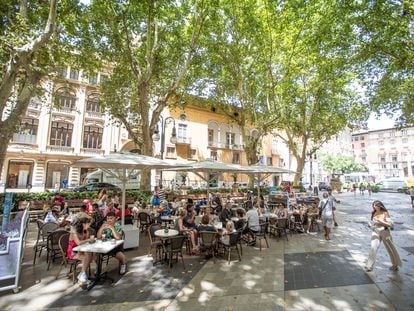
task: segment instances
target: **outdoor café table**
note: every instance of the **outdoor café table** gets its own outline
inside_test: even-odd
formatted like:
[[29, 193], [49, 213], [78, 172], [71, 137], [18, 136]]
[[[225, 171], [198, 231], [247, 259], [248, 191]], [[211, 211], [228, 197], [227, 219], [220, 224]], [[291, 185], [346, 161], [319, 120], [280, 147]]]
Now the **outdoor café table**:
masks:
[[170, 223], [174, 222], [175, 218], [174, 216], [161, 216], [160, 218], [163, 223], [167, 226], [167, 224], [172, 224]]
[[[171, 229], [166, 230], [164, 229], [159, 229], [161, 230], [156, 230], [154, 233], [154, 235], [161, 238], [161, 241], [165, 247], [165, 245], [167, 240], [171, 238], [172, 237], [178, 236], [179, 232], [177, 230]], [[167, 262], [167, 254], [165, 254], [164, 261]]]
[[72, 251], [79, 252], [84, 252], [95, 253], [96, 255], [97, 270], [95, 279], [93, 281], [87, 288], [88, 291], [95, 286], [98, 281], [102, 280], [109, 279], [113, 284], [114, 280], [108, 277], [106, 272], [102, 274], [102, 268], [103, 256], [109, 253], [118, 246], [124, 243], [124, 240], [111, 240], [103, 241], [98, 239], [93, 243], [87, 243], [76, 246]]

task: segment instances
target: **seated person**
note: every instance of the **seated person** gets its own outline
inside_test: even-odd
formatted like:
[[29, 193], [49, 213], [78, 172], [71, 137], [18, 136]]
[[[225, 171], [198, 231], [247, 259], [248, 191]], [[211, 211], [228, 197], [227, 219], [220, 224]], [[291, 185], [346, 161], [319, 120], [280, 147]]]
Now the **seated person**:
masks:
[[197, 227], [197, 231], [208, 231], [215, 232], [217, 231], [216, 228], [209, 223], [210, 222], [209, 219], [208, 215], [203, 215], [205, 216], [202, 216], [200, 225]]
[[209, 223], [212, 224], [216, 218], [216, 215], [213, 214], [212, 211], [211, 207], [205, 207], [204, 211], [203, 216], [206, 215], [207, 215], [209, 219]]
[[81, 261], [81, 272], [78, 276], [78, 280], [81, 286], [88, 282], [88, 277], [86, 272], [90, 264], [93, 259], [93, 254], [89, 252], [73, 252], [73, 248], [79, 245], [84, 244], [89, 242], [89, 233], [90, 219], [87, 217], [79, 217], [74, 221], [71, 229], [67, 251], [67, 255], [69, 259], [76, 259]]
[[[124, 211], [125, 215], [125, 218], [127, 218], [127, 216], [131, 216], [132, 214], [131, 210], [127, 207], [129, 206], [125, 206], [125, 213]], [[120, 209], [115, 212], [115, 215], [119, 220], [122, 216], [122, 210]]]
[[307, 213], [307, 233], [310, 233], [309, 230], [311, 226], [313, 220], [314, 222], [319, 216], [319, 210], [316, 204], [312, 204], [308, 210]]
[[43, 219], [44, 223], [54, 223], [59, 224], [58, 220], [57, 213], [56, 209], [53, 209], [49, 208]]
[[161, 223], [162, 220], [161, 219], [162, 216], [170, 216], [171, 214], [171, 210], [168, 205], [168, 202], [166, 200], [162, 200], [158, 208], [156, 208], [156, 212], [158, 213], [158, 219]]
[[225, 230], [222, 230], [221, 233], [220, 242], [226, 245], [229, 245], [230, 243], [230, 235], [234, 233], [235, 229], [234, 224], [232, 221], [228, 221], [226, 224], [226, 226]]
[[195, 229], [195, 225], [194, 227], [187, 227], [188, 223], [187, 223], [186, 219], [188, 220], [187, 210], [183, 209], [179, 211], [179, 218], [177, 219], [176, 226], [176, 230], [181, 234], [189, 237], [191, 242], [191, 253], [194, 254], [198, 253], [197, 242], [197, 234]]
[[226, 197], [226, 203], [230, 203], [232, 206], [234, 204], [234, 200], [232, 199], [230, 194], [229, 193]]
[[[110, 201], [109, 201], [107, 206], [104, 208], [103, 213], [104, 217], [106, 217], [109, 212], [113, 212], [115, 215], [117, 211], [118, 213], [118, 209], [115, 208], [113, 203]], [[99, 206], [99, 203], [98, 204]]]
[[219, 217], [221, 222], [224, 224], [225, 224], [229, 221], [231, 221], [232, 216], [233, 218], [233, 213], [231, 209], [231, 205], [232, 206], [230, 202], [226, 202], [224, 208], [221, 212]]
[[82, 202], [84, 206], [85, 204], [85, 209], [86, 213], [91, 214], [93, 211], [92, 205], [90, 200], [88, 199], [86, 199]]
[[279, 219], [287, 219], [288, 217], [288, 212], [286, 208], [285, 204], [281, 203], [279, 204], [279, 208], [277, 212], [277, 215]]
[[194, 230], [196, 226], [195, 221], [195, 217], [196, 215], [192, 204], [188, 204], [187, 207], [187, 214], [185, 218], [183, 220], [184, 226], [187, 228], [194, 228]]
[[[102, 224], [102, 225], [98, 231], [97, 236], [98, 238], [113, 239], [118, 240], [122, 239], [122, 229], [120, 225], [116, 220], [115, 212], [110, 211], [106, 216], [106, 222]], [[123, 245], [121, 244], [109, 253], [109, 255], [115, 255], [119, 262], [120, 267], [119, 268], [119, 274], [124, 275], [126, 272], [126, 258], [123, 252]]]
[[255, 209], [251, 203], [248, 208], [250, 209], [246, 212], [246, 216], [248, 223], [248, 229], [247, 227], [248, 238], [249, 236], [253, 239], [249, 242], [250, 245], [254, 245], [256, 239], [255, 234], [260, 231], [260, 226], [259, 217], [256, 207]]
[[95, 229], [95, 231], [99, 230], [105, 218], [103, 215], [102, 211], [99, 209], [99, 205], [97, 203], [93, 203], [92, 206], [92, 215], [91, 213], [92, 218], [92, 222], [90, 226], [91, 228]]
[[222, 209], [222, 204], [220, 196], [217, 192], [213, 197], [211, 202], [211, 206], [216, 214], [219, 215]]
[[235, 230], [240, 230], [244, 228], [246, 222], [244, 218], [244, 211], [242, 209], [238, 209], [236, 212], [236, 217], [239, 219], [235, 222], [234, 226]]

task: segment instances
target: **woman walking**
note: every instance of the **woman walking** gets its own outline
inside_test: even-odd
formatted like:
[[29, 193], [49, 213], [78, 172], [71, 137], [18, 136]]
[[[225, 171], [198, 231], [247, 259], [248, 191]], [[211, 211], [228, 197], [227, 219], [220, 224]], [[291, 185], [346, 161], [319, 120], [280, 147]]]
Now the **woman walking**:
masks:
[[367, 272], [372, 271], [376, 258], [379, 246], [381, 241], [383, 242], [386, 249], [390, 257], [392, 264], [389, 270], [396, 271], [402, 266], [402, 263], [398, 253], [393, 243], [392, 238], [390, 233], [390, 229], [393, 225], [392, 221], [387, 210], [381, 201], [375, 200], [372, 205], [373, 209], [371, 216], [371, 222], [369, 225], [373, 230], [371, 237], [371, 248], [367, 262], [365, 268]]

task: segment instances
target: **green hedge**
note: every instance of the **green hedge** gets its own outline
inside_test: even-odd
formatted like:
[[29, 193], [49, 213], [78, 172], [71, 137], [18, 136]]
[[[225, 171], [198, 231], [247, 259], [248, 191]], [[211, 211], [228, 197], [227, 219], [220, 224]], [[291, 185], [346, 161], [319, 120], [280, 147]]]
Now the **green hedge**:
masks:
[[[12, 211], [17, 211], [20, 201], [47, 201], [51, 200], [55, 193], [51, 192], [34, 192], [30, 193], [13, 193], [12, 207]], [[98, 191], [89, 191], [81, 192], [67, 191], [63, 191], [59, 193], [67, 200], [78, 199], [95, 199], [98, 195]], [[149, 203], [151, 196], [151, 191], [127, 190], [126, 195], [127, 199], [131, 198], [135, 201], [145, 202]], [[5, 195], [5, 193], [0, 193], [0, 214], [2, 214]], [[112, 196], [112, 192], [109, 191], [108, 194]]]
[[378, 193], [380, 189], [380, 187], [376, 185], [372, 185], [374, 186], [371, 186], [371, 189], [373, 193]]

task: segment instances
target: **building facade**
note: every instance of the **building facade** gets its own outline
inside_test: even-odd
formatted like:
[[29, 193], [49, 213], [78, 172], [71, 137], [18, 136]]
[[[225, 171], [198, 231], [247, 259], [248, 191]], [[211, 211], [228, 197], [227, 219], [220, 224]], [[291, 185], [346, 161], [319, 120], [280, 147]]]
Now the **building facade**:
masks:
[[[22, 118], [20, 125], [9, 144], [0, 181], [0, 191], [24, 192], [29, 191], [43, 191], [47, 189], [57, 189], [79, 185], [88, 173], [88, 170], [71, 167], [71, 163], [79, 159], [121, 151], [137, 152], [136, 146], [129, 138], [126, 129], [121, 125], [113, 123], [109, 115], [102, 110], [99, 104], [99, 83], [108, 77], [106, 73], [89, 74], [75, 68], [63, 67], [56, 79], [41, 82], [46, 93], [41, 97], [32, 99], [26, 113]], [[208, 159], [234, 164], [247, 165], [242, 135], [238, 126], [232, 124], [225, 116], [210, 109], [189, 103], [184, 110], [172, 110], [164, 112], [164, 118], [170, 117], [174, 122], [165, 126], [165, 147], [163, 151], [163, 158], [185, 162]], [[185, 174], [181, 173], [165, 172], [163, 176], [163, 183], [167, 186], [185, 184], [189, 186], [203, 186], [203, 181], [193, 173]], [[277, 149], [273, 143], [265, 141], [260, 158], [265, 160], [264, 164], [285, 167], [286, 165], [280, 154], [281, 150]], [[216, 178], [222, 183], [247, 182], [247, 176], [227, 174]], [[161, 141], [154, 141], [155, 156], [161, 156]], [[175, 144], [170, 143], [170, 137], [175, 126], [177, 140]], [[152, 179], [153, 186], [159, 182], [160, 173], [156, 172]], [[254, 135], [258, 132], [253, 128], [247, 130], [247, 135]]]
[[412, 178], [414, 175], [414, 127], [401, 128], [403, 129], [392, 128], [354, 133], [352, 136], [352, 145], [355, 158], [368, 166], [370, 175], [373, 175], [377, 180], [389, 177], [403, 177]]

